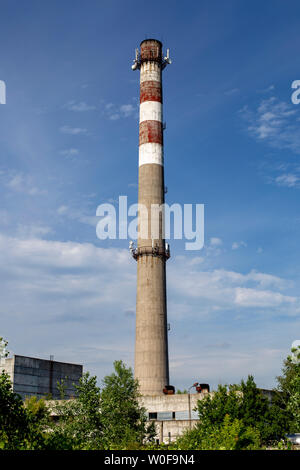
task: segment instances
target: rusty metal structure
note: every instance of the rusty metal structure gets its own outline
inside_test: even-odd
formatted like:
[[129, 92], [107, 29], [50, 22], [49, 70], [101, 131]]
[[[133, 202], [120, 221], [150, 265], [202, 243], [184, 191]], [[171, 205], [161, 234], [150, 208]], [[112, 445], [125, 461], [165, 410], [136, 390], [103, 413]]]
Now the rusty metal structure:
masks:
[[[157, 214], [158, 231], [153, 235], [153, 218], [151, 214], [153, 205], [163, 206], [165, 200], [163, 138], [162, 71], [171, 62], [168, 51], [164, 58], [162, 52], [162, 43], [155, 39], [145, 39], [140, 45], [140, 50], [137, 49], [132, 70], [140, 70], [140, 103], [139, 126], [139, 179], [138, 200], [139, 204], [138, 219], [138, 240], [136, 248], [130, 243], [131, 252], [137, 263], [136, 335], [135, 350], [135, 376], [138, 380], [140, 385], [140, 392], [144, 395], [157, 395], [165, 393], [164, 390], [169, 389], [168, 331], [167, 316], [166, 285], [166, 261], [170, 256], [169, 246], [164, 239], [164, 220], [162, 212]], [[140, 207], [147, 209], [142, 211]]]

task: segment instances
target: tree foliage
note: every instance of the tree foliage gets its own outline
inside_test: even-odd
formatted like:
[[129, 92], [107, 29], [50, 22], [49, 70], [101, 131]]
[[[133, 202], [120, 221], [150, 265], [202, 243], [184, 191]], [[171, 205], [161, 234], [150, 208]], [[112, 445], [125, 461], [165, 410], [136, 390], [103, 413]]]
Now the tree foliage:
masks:
[[53, 423], [47, 441], [47, 448], [80, 449], [119, 449], [142, 445], [143, 441], [151, 439], [154, 433], [153, 424], [148, 425], [144, 408], [139, 405], [138, 383], [133, 377], [132, 370], [124, 365], [122, 361], [115, 361], [114, 366], [114, 372], [103, 379], [103, 387], [101, 391], [97, 384], [96, 377], [90, 377], [89, 373], [84, 374], [76, 388], [76, 399], [54, 402], [53, 411], [58, 418], [57, 423]]
[[278, 386], [275, 390], [276, 394], [276, 399], [274, 405], [276, 405], [276, 411], [282, 415], [285, 420], [285, 432], [299, 432], [300, 428], [300, 346], [296, 347], [291, 350], [292, 354], [288, 356], [284, 363], [281, 376], [277, 377]]
[[147, 424], [146, 411], [139, 403], [138, 399], [140, 395], [138, 381], [134, 379], [132, 369], [126, 367], [122, 361], [114, 361], [114, 372], [103, 379], [103, 388], [101, 394], [101, 411], [103, 426], [103, 437], [106, 447], [114, 448], [127, 448], [135, 443], [141, 445], [146, 440], [151, 440], [155, 435], [153, 423]]
[[298, 348], [294, 348], [291, 350], [292, 354], [288, 355], [283, 365], [282, 371], [282, 375], [277, 377], [278, 386], [277, 386], [276, 390], [281, 393], [281, 397], [282, 401], [287, 402], [291, 393], [293, 389], [292, 383], [294, 378], [300, 376], [300, 345]]
[[293, 427], [295, 431], [299, 432], [300, 428], [300, 376], [295, 376], [291, 381], [291, 392], [288, 400], [287, 407], [287, 411], [292, 414], [293, 422]]
[[252, 450], [261, 448], [261, 440], [259, 432], [256, 428], [250, 426], [246, 426], [244, 422], [236, 418], [233, 419], [226, 413], [223, 420], [221, 423], [216, 423], [207, 427], [200, 425], [189, 431], [188, 431], [178, 438], [174, 446], [175, 449], [186, 450]]
[[0, 445], [2, 449], [15, 449], [20, 447], [24, 447], [26, 439], [29, 435], [29, 420], [21, 398], [17, 394], [13, 392], [9, 375], [2, 370], [0, 377]]
[[3, 371], [0, 376], [0, 449], [11, 450], [21, 449], [25, 450], [44, 449], [44, 443], [43, 424], [47, 421], [48, 411], [44, 403], [40, 403], [35, 397], [27, 402], [25, 406], [20, 396], [13, 391], [9, 375]]
[[52, 414], [56, 416], [56, 420], [50, 424], [47, 440], [47, 448], [68, 450], [75, 449], [97, 449], [101, 448], [102, 427], [100, 413], [100, 390], [96, 384], [96, 377], [91, 377], [87, 371], [80, 379], [79, 383], [76, 387], [76, 398], [68, 400], [60, 400], [53, 402], [52, 409]]
[[[24, 401], [13, 391], [9, 376], [3, 371], [0, 377], [0, 449], [74, 450], [79, 449], [135, 449], [154, 448], [155, 424], [147, 421], [146, 410], [141, 406], [138, 382], [134, 379], [132, 369], [127, 367], [122, 361], [115, 361], [113, 373], [104, 377], [100, 389], [97, 385], [97, 379], [86, 372], [76, 386], [76, 398], [67, 400], [53, 400], [49, 410], [49, 402], [32, 397]], [[277, 378], [278, 384], [271, 403], [263, 395], [256, 385], [252, 376], [238, 384], [226, 386], [220, 385], [216, 392], [204, 396], [198, 403], [199, 423], [192, 429], [182, 434], [169, 448], [186, 450], [219, 449], [233, 450], [240, 449], [259, 449], [278, 441], [281, 448], [288, 448], [283, 438], [287, 433], [300, 431], [300, 347], [284, 360], [283, 375]], [[6, 347], [7, 343], [0, 338], [2, 346], [2, 357], [7, 356]], [[63, 382], [58, 385], [62, 399], [65, 386]], [[160, 448], [165, 449], [166, 445], [161, 444]]]
[[249, 376], [246, 382], [242, 380], [240, 384], [225, 386], [219, 385], [218, 390], [211, 395], [208, 395], [198, 402], [198, 410], [200, 422], [200, 426], [212, 427], [222, 425], [227, 414], [232, 420], [240, 420], [245, 426], [258, 430], [262, 444], [266, 444], [272, 441], [280, 439], [283, 435], [283, 430], [280, 424], [280, 417], [274, 411], [268, 400], [257, 387], [252, 376]]

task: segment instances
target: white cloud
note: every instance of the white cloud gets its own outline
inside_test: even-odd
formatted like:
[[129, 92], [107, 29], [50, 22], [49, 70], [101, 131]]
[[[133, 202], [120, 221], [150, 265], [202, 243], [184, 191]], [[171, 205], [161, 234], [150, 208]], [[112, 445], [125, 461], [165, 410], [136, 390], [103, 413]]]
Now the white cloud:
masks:
[[120, 105], [120, 111], [123, 115], [124, 117], [128, 117], [132, 115], [136, 112], [136, 106], [134, 106], [131, 104]]
[[[38, 239], [38, 232], [46, 231], [46, 227], [36, 227], [34, 238], [14, 238], [0, 235], [0, 257], [1, 333], [9, 340], [12, 353], [46, 357], [54, 352], [56, 360], [84, 363], [84, 368], [101, 377], [110, 372], [113, 360], [121, 358], [132, 366], [134, 346], [134, 317], [136, 294], [136, 264], [130, 257], [127, 249], [105, 248], [88, 243], [66, 242]], [[168, 305], [171, 324], [170, 365], [173, 377], [182, 381], [187, 380], [199, 371], [212, 382], [228, 377], [240, 379], [242, 373], [261, 372], [257, 363], [258, 354], [268, 362], [268, 371], [281, 353], [268, 348], [258, 350], [256, 341], [254, 350], [248, 351], [244, 341], [226, 348], [223, 343], [233, 344], [233, 339], [223, 330], [234, 316], [244, 311], [250, 319], [254, 315], [299, 314], [299, 298], [288, 293], [290, 282], [271, 274], [252, 271], [246, 274], [222, 269], [204, 270], [202, 259], [183, 256], [177, 256], [174, 264], [170, 263], [168, 267]], [[205, 359], [195, 353], [195, 346], [200, 340], [224, 346], [205, 349]], [[199, 324], [204, 315], [215, 332], [209, 336], [202, 328], [206, 323]], [[193, 324], [191, 338], [185, 336], [189, 324]], [[218, 315], [217, 325], [222, 327], [219, 335], [214, 315]], [[68, 206], [60, 206], [60, 212], [64, 213]], [[261, 328], [257, 326], [255, 341]], [[239, 330], [239, 337], [244, 335]], [[248, 327], [245, 336], [249, 335]]]
[[[99, 221], [99, 217], [92, 215], [88, 205], [84, 208], [74, 204], [69, 206], [63, 204], [57, 208], [57, 213], [61, 216], [67, 216], [70, 220], [77, 221], [86, 225], [91, 225], [89, 226], [95, 227]], [[94, 209], [92, 213], [95, 213]], [[95, 232], [94, 231], [96, 237], [96, 230]]]
[[3, 226], [9, 225], [11, 218], [7, 210], [3, 209], [0, 209], [0, 224]]
[[110, 120], [116, 120], [120, 119], [121, 115], [118, 113], [113, 113], [115, 114], [110, 114], [109, 117]]
[[[236, 310], [236, 306], [247, 308], [252, 307], [270, 308], [273, 314], [280, 312], [286, 315], [293, 315], [298, 313], [300, 304], [299, 298], [289, 295], [285, 292], [294, 287], [292, 282], [270, 274], [259, 272], [253, 270], [246, 274], [222, 269], [205, 270], [204, 267], [200, 270], [193, 268], [192, 264], [181, 258], [176, 257], [177, 267], [173, 270], [169, 269], [169, 285], [173, 292], [181, 298], [182, 295], [193, 303], [197, 298], [203, 315], [211, 314], [213, 311]], [[285, 308], [281, 311], [281, 307]]]
[[97, 227], [96, 226], [99, 221], [99, 217], [95, 216], [92, 216], [79, 213], [75, 213], [73, 218], [77, 219], [80, 222], [84, 224], [89, 225], [93, 227]]
[[76, 135], [81, 134], [85, 134], [87, 133], [87, 129], [83, 128], [76, 127], [72, 127], [67, 125], [63, 125], [65, 126], [60, 127], [60, 132], [65, 134]]
[[289, 173], [290, 174], [283, 174], [279, 176], [274, 179], [275, 183], [281, 186], [293, 187], [298, 186], [298, 183], [300, 179], [297, 175]]
[[221, 341], [213, 347], [207, 346], [202, 341], [201, 349], [204, 353], [200, 355], [193, 352], [192, 347], [188, 352], [186, 347], [177, 348], [170, 358], [170, 370], [172, 375], [175, 379], [175, 386], [177, 385], [176, 378], [180, 377], [183, 383], [190, 384], [196, 380], [209, 383], [212, 389], [216, 389], [218, 383], [238, 383], [242, 378], [247, 379], [247, 374], [252, 374], [258, 386], [264, 388], [270, 388], [275, 385], [274, 381], [274, 377], [279, 374], [282, 361], [289, 351], [287, 349], [276, 347], [266, 347], [260, 339], [259, 344], [252, 345], [248, 344], [246, 348], [242, 349], [240, 344], [234, 344], [229, 347]]
[[223, 243], [221, 239], [216, 237], [212, 237], [211, 239], [210, 237], [210, 245], [213, 246], [221, 246]]
[[[11, 303], [20, 303], [21, 310], [26, 310], [26, 306], [22, 309], [22, 297], [30, 297], [32, 306], [37, 306], [42, 298], [47, 296], [49, 304], [55, 305], [55, 315], [62, 315], [66, 306], [65, 301], [60, 303], [62, 298], [69, 301], [67, 309], [71, 312], [79, 310], [76, 304], [79, 298], [84, 305], [98, 304], [99, 309], [102, 303], [114, 304], [119, 302], [129, 308], [133, 308], [134, 295], [131, 302], [126, 289], [130, 283], [132, 291], [134, 284], [134, 277], [130, 272], [130, 258], [127, 250], [109, 249], [97, 247], [88, 243], [64, 242], [44, 240], [37, 238], [37, 234], [41, 234], [43, 227], [32, 227], [34, 236], [25, 239], [8, 237], [0, 235], [0, 250], [2, 262], [0, 273], [2, 280], [2, 289], [8, 288], [6, 293], [13, 290], [19, 292], [18, 299], [11, 297]], [[52, 317], [54, 313], [44, 305], [44, 313]], [[126, 269], [128, 275], [123, 277]], [[5, 276], [8, 271], [11, 276]], [[2, 300], [5, 292], [2, 292]], [[111, 282], [114, 277], [115, 282]]]
[[0, 258], [1, 332], [9, 341], [12, 353], [44, 357], [54, 352], [57, 360], [84, 363], [84, 367], [92, 371], [96, 369], [100, 377], [111, 370], [113, 360], [122, 358], [127, 362], [131, 361], [133, 350], [130, 334], [134, 327], [134, 319], [130, 319], [125, 315], [126, 311], [135, 310], [135, 271], [136, 267], [127, 250], [97, 247], [88, 243], [65, 242], [45, 240], [34, 238], [21, 239], [0, 235]]
[[269, 308], [276, 307], [283, 305], [292, 304], [296, 304], [297, 298], [295, 297], [283, 295], [281, 293], [270, 291], [261, 291], [256, 289], [246, 288], [237, 288], [235, 292], [235, 303], [240, 306], [245, 307], [259, 307], [257, 308], [265, 307]]
[[79, 150], [76, 148], [68, 148], [70, 149], [61, 150], [60, 153], [62, 155], [68, 157], [74, 156], [79, 154]]
[[229, 96], [236, 94], [240, 91], [239, 88], [235, 88], [227, 90], [223, 93], [226, 95]]
[[191, 259], [188, 263], [190, 266], [194, 266], [200, 264], [202, 264], [204, 262], [204, 258], [203, 257], [195, 256], [195, 257]]
[[112, 103], [108, 103], [103, 107], [105, 108], [104, 113], [106, 117], [110, 120], [118, 120], [123, 118], [134, 117], [138, 117], [138, 107], [135, 103], [134, 105], [129, 103], [130, 104], [117, 105]]
[[35, 238], [23, 240], [15, 238], [11, 238], [0, 235], [0, 247], [3, 256], [5, 249], [7, 254], [5, 257], [15, 261], [13, 264], [17, 265], [21, 262], [27, 261], [30, 266], [33, 260], [36, 266], [43, 270], [47, 270], [47, 266], [55, 266], [58, 268], [68, 268], [73, 267], [79, 269], [90, 266], [92, 270], [101, 264], [103, 269], [104, 265], [108, 268], [113, 257], [117, 265], [123, 265], [129, 257], [127, 250], [108, 249], [97, 247], [92, 244], [86, 243], [51, 241], [40, 240]]
[[42, 195], [47, 193], [46, 189], [41, 189], [36, 186], [33, 181], [32, 177], [28, 175], [24, 175], [23, 173], [15, 173], [14, 175], [9, 177], [8, 181], [6, 182], [6, 186], [11, 190], [17, 192], [23, 193], [34, 196], [35, 195]]
[[22, 174], [17, 174], [8, 182], [7, 186], [12, 189], [14, 190], [21, 191], [24, 185], [24, 178]]
[[18, 224], [17, 228], [17, 232], [18, 236], [20, 239], [25, 238], [25, 239], [32, 238], [39, 238], [49, 234], [53, 232], [52, 228], [51, 227], [40, 224], [32, 224], [30, 225]]
[[294, 282], [286, 280], [277, 276], [265, 273], [258, 272], [254, 270], [251, 271], [246, 275], [242, 275], [244, 280], [247, 282], [252, 281], [254, 281], [258, 283], [260, 287], [264, 287], [263, 288], [272, 286], [277, 288], [281, 290], [285, 288], [292, 287]]
[[241, 247], [247, 247], [247, 243], [243, 241], [239, 241], [241, 242], [233, 242], [232, 246], [232, 250], [236, 250], [240, 248]]
[[65, 106], [64, 104], [64, 108], [68, 108], [66, 109], [77, 112], [84, 112], [94, 110], [96, 109], [96, 106], [92, 105], [88, 105], [87, 103], [83, 101], [79, 102], [73, 101], [69, 101]]
[[[87, 288], [93, 297], [114, 303], [118, 301], [122, 304], [125, 293], [120, 291], [122, 285], [130, 286], [133, 302], [135, 283], [135, 267], [132, 263], [127, 249], [101, 248], [89, 243], [63, 242], [40, 239], [36, 237], [50, 233], [51, 229], [45, 226], [37, 225], [27, 227], [27, 233], [30, 238], [12, 238], [0, 234], [0, 250], [2, 262], [2, 270], [23, 269], [31, 274], [35, 279], [33, 285], [43, 284], [43, 291], [48, 284], [50, 294], [56, 291], [70, 293], [73, 288], [77, 296]], [[291, 282], [274, 275], [258, 272], [253, 270], [246, 274], [220, 269], [209, 271], [200, 270], [204, 259], [199, 257], [188, 259], [184, 256], [176, 256], [176, 266], [171, 265], [168, 271], [170, 292], [180, 292], [181, 299], [185, 302], [197, 298], [202, 306], [201, 299], [210, 302], [210, 308], [235, 308], [236, 304], [243, 307], [255, 306], [270, 307], [286, 304], [295, 304], [299, 301], [295, 296], [287, 295], [284, 291], [293, 286]], [[61, 206], [61, 211], [64, 212], [66, 206]], [[116, 287], [116, 293], [109, 297]], [[134, 306], [128, 302], [128, 309]], [[30, 283], [27, 288], [31, 290]]]
[[275, 87], [272, 83], [271, 85], [263, 89], [259, 90], [258, 89], [258, 93], [267, 93], [272, 91], [276, 88]]
[[71, 219], [79, 221], [81, 223], [95, 227], [99, 221], [99, 217], [87, 214], [81, 210], [77, 209], [70, 209], [67, 213], [68, 217]]
[[57, 209], [57, 213], [61, 215], [65, 214], [68, 210], [68, 206], [62, 205]]
[[286, 159], [283, 163], [283, 161], [274, 162], [274, 160], [270, 161], [266, 160], [260, 166], [260, 171], [265, 175], [266, 183], [275, 185], [279, 187], [298, 188], [300, 187], [300, 166], [296, 161], [292, 161], [292, 159], [288, 159], [288, 155], [285, 155]]
[[248, 123], [248, 132], [260, 141], [265, 141], [271, 146], [283, 149], [288, 149], [298, 154], [300, 153], [300, 128], [296, 124], [298, 114], [298, 110], [292, 105], [279, 100], [274, 96], [267, 99], [263, 99], [255, 111], [251, 111], [248, 106], [244, 106], [240, 111], [240, 113]]

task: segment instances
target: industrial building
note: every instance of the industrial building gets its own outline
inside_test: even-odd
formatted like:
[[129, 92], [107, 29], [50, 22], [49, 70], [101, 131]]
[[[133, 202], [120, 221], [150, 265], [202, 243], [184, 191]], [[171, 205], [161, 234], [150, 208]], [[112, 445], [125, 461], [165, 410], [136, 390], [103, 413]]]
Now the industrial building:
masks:
[[64, 391], [66, 400], [75, 396], [75, 385], [79, 385], [79, 380], [82, 376], [83, 369], [83, 365], [65, 363], [52, 360], [48, 360], [23, 356], [15, 355], [11, 358], [1, 359], [0, 366], [0, 371], [4, 370], [10, 377], [14, 392], [20, 395], [23, 400], [27, 397], [34, 396], [38, 398], [46, 398], [61, 399], [60, 391], [57, 386], [57, 382], [61, 383], [63, 380]]
[[207, 392], [205, 391], [200, 393], [188, 393], [168, 395], [144, 396], [140, 400], [141, 405], [145, 407], [149, 421], [154, 421], [156, 430], [156, 439], [160, 442], [168, 443], [175, 440], [182, 432], [188, 429], [192, 429], [199, 421], [198, 414], [196, 410], [198, 400], [202, 400]]
[[[157, 441], [166, 443], [167, 444], [173, 441], [185, 431], [191, 429], [199, 423], [199, 418], [197, 410], [197, 402], [205, 397], [209, 393], [214, 394], [205, 388], [195, 387], [198, 393], [186, 393], [167, 395], [149, 395], [140, 397], [140, 403], [147, 411], [147, 416], [149, 421], [155, 421], [156, 437]], [[265, 397], [271, 402], [274, 394], [273, 390], [264, 389], [260, 389], [261, 393]]]

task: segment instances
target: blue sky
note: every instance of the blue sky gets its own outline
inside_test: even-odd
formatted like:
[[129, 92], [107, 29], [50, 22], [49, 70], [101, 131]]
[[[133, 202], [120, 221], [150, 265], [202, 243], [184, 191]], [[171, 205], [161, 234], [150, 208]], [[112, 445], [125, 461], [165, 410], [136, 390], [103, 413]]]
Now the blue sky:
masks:
[[136, 265], [129, 255], [127, 240], [100, 241], [96, 236], [96, 208], [100, 203], [117, 201], [120, 195], [128, 195], [130, 204], [137, 201], [138, 148], [138, 73], [131, 70], [134, 50], [145, 37], [156, 37], [169, 49], [173, 63], [164, 71], [165, 169], [168, 203], [205, 203], [205, 248], [198, 252], [184, 250], [184, 241], [171, 241], [172, 256], [167, 266], [170, 363], [171, 383], [180, 388], [187, 387], [196, 380], [212, 384], [234, 382], [252, 373], [260, 387], [272, 387], [293, 341], [300, 339], [299, 252], [300, 221], [299, 202], [300, 176], [300, 107], [291, 102], [292, 82], [300, 78], [299, 40], [300, 6], [297, 1], [202, 1], [196, 2], [94, 1], [27, 1], [1, 0], [0, 79], [6, 82], [8, 103], [0, 106], [0, 289], [1, 335], [8, 339], [11, 353], [48, 358], [51, 353], [57, 360], [81, 363], [100, 379], [111, 371], [113, 359], [122, 359], [132, 367], [134, 348]]

